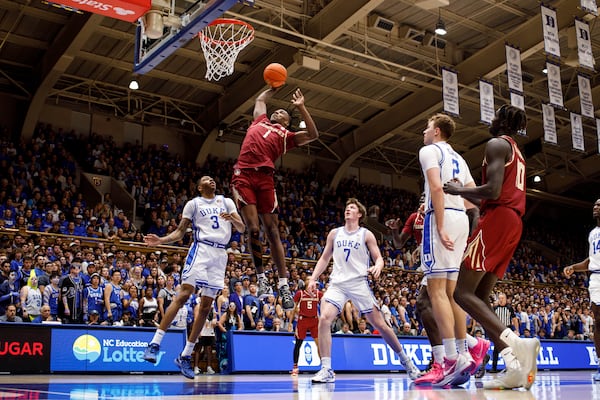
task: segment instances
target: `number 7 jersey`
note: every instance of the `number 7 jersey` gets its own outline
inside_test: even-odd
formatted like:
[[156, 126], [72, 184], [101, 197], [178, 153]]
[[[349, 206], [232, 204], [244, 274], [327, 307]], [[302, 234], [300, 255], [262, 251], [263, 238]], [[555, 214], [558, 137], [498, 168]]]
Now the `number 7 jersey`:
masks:
[[[482, 200], [480, 209], [482, 214], [488, 208], [498, 206], [503, 206], [513, 209], [521, 217], [525, 214], [526, 194], [525, 177], [526, 167], [524, 159], [514, 139], [509, 136], [502, 135], [497, 137], [508, 141], [512, 149], [512, 155], [509, 161], [505, 165], [504, 176], [500, 196], [496, 200], [488, 199]], [[482, 185], [487, 182], [487, 162], [484, 157], [482, 171]]]
[[367, 277], [370, 264], [370, 254], [367, 247], [365, 238], [367, 230], [363, 227], [353, 232], [348, 232], [344, 227], [336, 228], [333, 244], [333, 269], [329, 282], [338, 284], [344, 282], [363, 279]]

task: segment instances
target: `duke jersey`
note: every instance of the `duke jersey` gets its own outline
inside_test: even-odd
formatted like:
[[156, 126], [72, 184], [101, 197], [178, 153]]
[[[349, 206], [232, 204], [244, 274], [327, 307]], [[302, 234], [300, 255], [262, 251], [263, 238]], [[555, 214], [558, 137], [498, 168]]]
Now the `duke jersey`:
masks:
[[84, 296], [87, 300], [87, 311], [89, 314], [92, 310], [96, 310], [101, 315], [103, 311], [104, 307], [104, 292], [103, 288], [99, 286], [99, 287], [95, 289], [91, 286], [89, 286], [84, 289]]
[[343, 227], [335, 229], [335, 236], [333, 242], [333, 271], [330, 277], [331, 283], [341, 283], [366, 278], [370, 264], [370, 254], [365, 242], [366, 229], [362, 227], [353, 232], [349, 232]]
[[[524, 159], [514, 140], [508, 136], [503, 135], [498, 137], [508, 141], [512, 149], [512, 154], [510, 160], [505, 164], [504, 175], [501, 192], [498, 199], [483, 199], [481, 202], [481, 213], [483, 214], [487, 208], [497, 206], [504, 206], [513, 209], [519, 216], [523, 216], [525, 211], [526, 196], [525, 177], [526, 168]], [[487, 161], [484, 157], [482, 171], [482, 184], [487, 183]]]
[[588, 269], [596, 274], [600, 273], [600, 226], [596, 226], [590, 233], [588, 237], [589, 245], [589, 262]]
[[44, 296], [43, 303], [48, 305], [50, 308], [50, 313], [54, 316], [58, 314], [58, 305], [59, 293], [60, 293], [58, 288], [55, 288], [51, 285], [47, 285], [44, 290]]
[[40, 309], [42, 305], [42, 295], [40, 291], [36, 286], [36, 288], [30, 287], [23, 308], [31, 315], [37, 315], [40, 313]]
[[[446, 142], [438, 142], [433, 144], [425, 146], [419, 151], [419, 158], [425, 178], [425, 192], [426, 196], [425, 203], [425, 213], [432, 212], [433, 208], [429, 183], [427, 176], [426, 171], [437, 166], [440, 171], [440, 178], [442, 185], [453, 180], [457, 180], [464, 186], [473, 182], [473, 178], [467, 165], [463, 158]], [[461, 196], [448, 194], [444, 193], [444, 206], [446, 209], [465, 210], [464, 201]]]
[[237, 210], [232, 200], [221, 195], [217, 195], [211, 199], [199, 196], [193, 199], [186, 204], [183, 210], [183, 218], [189, 219], [192, 223], [193, 236], [195, 242], [206, 242], [210, 245], [214, 244], [224, 246], [229, 242], [231, 235], [232, 227], [232, 223], [219, 217], [221, 213], [231, 213]]

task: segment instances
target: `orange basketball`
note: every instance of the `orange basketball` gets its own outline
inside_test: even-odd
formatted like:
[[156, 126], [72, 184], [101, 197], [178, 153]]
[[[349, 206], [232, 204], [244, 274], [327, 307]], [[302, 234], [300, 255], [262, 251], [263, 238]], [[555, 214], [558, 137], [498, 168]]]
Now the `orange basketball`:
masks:
[[282, 65], [278, 63], [271, 63], [264, 69], [263, 76], [266, 83], [270, 86], [274, 88], [278, 88], [285, 84], [287, 77], [287, 72], [286, 68]]

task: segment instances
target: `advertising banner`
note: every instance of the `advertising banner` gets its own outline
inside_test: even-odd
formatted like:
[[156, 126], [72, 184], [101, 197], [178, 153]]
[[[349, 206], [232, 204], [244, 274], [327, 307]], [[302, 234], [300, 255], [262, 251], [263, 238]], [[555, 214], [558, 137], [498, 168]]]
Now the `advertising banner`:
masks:
[[130, 22], [134, 22], [140, 17], [144, 15], [151, 7], [151, 0], [71, 0], [53, 0], [48, 2], [64, 5], [76, 9], [98, 14], [112, 18], [119, 19]]
[[142, 359], [143, 353], [152, 337], [154, 330], [139, 328], [112, 328], [102, 327], [96, 328], [71, 326], [52, 330], [52, 354], [50, 368], [51, 372], [68, 372], [72, 371], [85, 372], [174, 372], [179, 371], [173, 361], [185, 344], [185, 335], [183, 330], [177, 329], [170, 329], [165, 335], [155, 365]]
[[7, 323], [5, 324], [0, 324], [0, 372], [7, 373], [32, 373], [39, 372], [48, 373], [50, 364], [50, 330], [37, 324], [23, 324]]
[[[251, 332], [235, 331], [231, 337], [232, 343], [231, 363], [232, 372], [250, 372], [254, 371], [277, 372], [288, 371], [291, 367], [295, 337], [291, 334], [285, 333], [256, 334]], [[365, 335], [332, 335], [332, 368], [337, 371], [398, 371], [404, 370], [397, 355], [379, 336]], [[598, 365], [596, 360], [593, 341], [562, 341], [544, 340], [537, 360], [539, 369], [559, 370], [576, 369], [596, 369]], [[430, 344], [425, 337], [400, 337], [403, 348], [406, 353], [420, 369], [425, 369], [432, 356]], [[300, 371], [317, 371], [320, 367], [320, 361], [314, 341], [308, 338], [301, 347], [299, 365]], [[267, 349], [272, 356], [257, 358], [256, 349]], [[503, 367], [503, 361], [500, 356], [498, 365]], [[491, 358], [493, 346], [489, 353]], [[491, 368], [491, 359], [488, 367]]]

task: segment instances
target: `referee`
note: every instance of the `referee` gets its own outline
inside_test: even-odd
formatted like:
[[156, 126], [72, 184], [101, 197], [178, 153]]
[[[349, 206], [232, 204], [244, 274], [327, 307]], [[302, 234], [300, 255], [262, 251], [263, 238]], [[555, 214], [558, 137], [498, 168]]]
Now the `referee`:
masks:
[[[494, 307], [494, 311], [504, 326], [518, 332], [518, 328], [516, 315], [512, 306], [507, 304], [507, 296], [503, 293], [498, 294], [498, 305]], [[499, 353], [496, 346], [494, 346], [493, 355], [493, 359], [492, 370], [489, 372], [496, 373], [497, 371], [497, 365]]]

